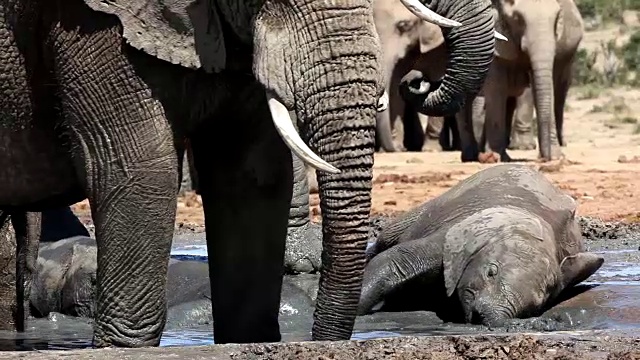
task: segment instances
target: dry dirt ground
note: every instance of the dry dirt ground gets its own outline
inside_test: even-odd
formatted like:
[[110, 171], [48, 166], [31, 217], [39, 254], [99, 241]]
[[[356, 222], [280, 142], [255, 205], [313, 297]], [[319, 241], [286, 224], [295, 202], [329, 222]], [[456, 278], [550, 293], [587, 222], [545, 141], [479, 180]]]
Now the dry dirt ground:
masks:
[[[562, 189], [577, 200], [579, 204], [578, 215], [593, 216], [608, 220], [640, 221], [640, 89], [597, 89], [586, 87], [572, 89], [566, 110], [565, 131], [568, 144], [563, 150], [565, 159], [544, 164], [536, 162], [537, 151], [510, 151], [511, 157], [526, 160], [522, 163], [539, 169]], [[459, 181], [492, 164], [460, 163], [458, 152], [407, 152], [403, 153], [377, 153], [375, 159], [373, 201], [373, 214], [392, 214], [405, 211], [444, 192]], [[203, 225], [203, 214], [200, 198], [192, 193], [179, 198], [177, 224]], [[88, 204], [83, 202], [74, 205], [74, 210], [88, 222]], [[317, 222], [320, 213], [317, 194], [311, 194], [312, 214]]]
[[510, 360], [540, 359], [573, 360], [600, 359], [605, 360], [640, 360], [640, 354], [637, 350], [638, 342], [632, 339], [615, 335], [596, 335], [582, 336], [577, 342], [571, 334], [556, 335], [535, 336], [527, 335], [505, 336], [496, 335], [486, 336], [410, 337], [358, 341], [231, 345], [161, 348], [48, 351], [16, 352], [0, 352], [0, 359], [67, 360], [158, 360], [162, 359], [243, 360], [371, 360], [375, 359], [396, 360], [461, 360], [465, 359]]

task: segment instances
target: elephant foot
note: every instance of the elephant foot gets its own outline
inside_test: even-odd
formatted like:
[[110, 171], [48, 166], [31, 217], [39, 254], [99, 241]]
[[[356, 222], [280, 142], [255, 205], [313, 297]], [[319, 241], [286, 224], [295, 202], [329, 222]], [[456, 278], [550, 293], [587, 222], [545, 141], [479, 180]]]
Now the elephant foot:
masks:
[[309, 222], [305, 225], [297, 228], [289, 227], [287, 237], [285, 255], [285, 273], [290, 274], [311, 273], [319, 271], [321, 264], [322, 242], [322, 225]]
[[465, 163], [466, 162], [474, 162], [478, 161], [479, 157], [479, 152], [475, 151], [462, 151], [461, 154], [461, 162]]
[[[547, 161], [559, 160], [560, 159], [564, 157], [564, 155], [561, 149], [561, 145], [553, 145], [551, 148], [551, 159], [546, 160]], [[539, 153], [538, 160], [544, 162], [545, 160], [542, 156], [543, 155]]]
[[490, 151], [488, 152], [484, 152], [479, 154], [478, 157], [478, 162], [483, 163], [497, 163], [501, 161], [501, 155], [500, 157], [497, 153]]
[[536, 144], [534, 140], [533, 135], [529, 132], [522, 132], [514, 131], [508, 148], [512, 150], [532, 150], [536, 149]]
[[422, 146], [422, 151], [429, 152], [439, 152], [444, 149], [441, 148], [441, 144], [439, 143], [437, 139], [428, 138], [423, 147]]

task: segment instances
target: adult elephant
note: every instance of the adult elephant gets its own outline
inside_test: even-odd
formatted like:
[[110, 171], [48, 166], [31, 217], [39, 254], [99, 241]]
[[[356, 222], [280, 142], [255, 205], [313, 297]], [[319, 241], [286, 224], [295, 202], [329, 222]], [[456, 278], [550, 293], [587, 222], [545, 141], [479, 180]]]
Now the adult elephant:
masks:
[[[379, 69], [379, 45], [369, 0], [343, 1], [185, 2], [69, 0], [44, 2], [7, 0], [0, 11], [4, 80], [0, 85], [0, 143], [11, 145], [0, 153], [1, 175], [0, 208], [16, 211], [35, 211], [68, 205], [89, 198], [98, 246], [94, 345], [134, 347], [158, 345], [166, 317], [166, 276], [178, 191], [178, 158], [182, 157], [184, 137], [190, 138], [207, 228], [216, 343], [279, 341], [278, 313], [287, 223], [292, 188], [291, 151], [318, 169], [323, 225], [323, 264], [312, 335], [315, 340], [347, 339], [351, 335], [359, 299], [369, 224], [376, 104], [383, 91]], [[485, 59], [478, 63], [489, 65], [494, 43], [474, 52], [461, 45], [492, 37], [494, 25], [488, 2], [440, 0], [428, 7], [411, 5], [423, 18], [454, 26], [460, 24], [437, 15], [438, 13], [464, 23], [448, 33], [455, 58]], [[456, 110], [458, 93], [480, 86], [483, 76], [437, 91], [429, 105], [435, 112]], [[295, 130], [286, 109], [296, 112], [303, 139], [331, 164], [313, 153]], [[453, 61], [444, 78], [449, 84], [466, 64]], [[227, 136], [228, 142], [210, 140]]]
[[496, 58], [492, 65], [483, 90], [485, 101], [488, 131], [487, 140], [490, 150], [499, 154], [502, 161], [511, 160], [506, 151], [509, 133], [504, 119], [512, 119], [514, 106], [510, 106], [510, 112], [506, 112], [508, 97], [520, 97], [530, 83], [535, 106], [538, 129], [539, 157], [547, 161], [561, 156], [560, 146], [564, 144], [562, 134], [564, 109], [567, 93], [571, 83], [572, 69], [577, 49], [584, 32], [583, 20], [573, 0], [519, 0], [515, 1], [493, 0], [497, 15], [496, 28], [507, 36], [509, 41], [496, 44]]
[[[386, 152], [393, 152], [397, 150], [393, 138], [392, 129], [399, 119], [403, 122], [402, 133], [404, 147], [410, 151], [421, 151], [424, 141], [425, 132], [422, 124], [433, 123], [429, 133], [438, 137], [442, 125], [434, 127], [436, 119], [425, 119], [425, 115], [417, 113], [415, 109], [406, 107], [397, 89], [401, 78], [412, 69], [417, 69], [423, 72], [429, 81], [441, 80], [447, 68], [460, 63], [458, 57], [462, 52], [451, 51], [450, 55], [447, 47], [455, 46], [455, 40], [462, 32], [473, 31], [476, 27], [485, 29], [486, 19], [474, 18], [475, 14], [464, 15], [462, 7], [454, 6], [450, 11], [470, 20], [468, 30], [459, 29], [458, 35], [451, 34], [445, 38], [440, 27], [422, 20], [405, 6], [406, 0], [373, 0], [373, 7], [376, 30], [379, 36], [383, 54], [383, 74], [389, 101], [388, 108], [378, 114], [376, 121], [376, 136], [378, 145]], [[468, 81], [467, 77], [473, 77], [472, 68], [460, 68], [461, 71], [455, 79], [447, 77], [451, 84], [440, 90], [440, 97], [460, 87]], [[489, 37], [484, 37], [471, 44], [467, 50], [473, 53], [482, 53], [493, 40]], [[462, 104], [453, 102], [449, 110], [454, 110]], [[468, 58], [467, 64], [482, 58]]]

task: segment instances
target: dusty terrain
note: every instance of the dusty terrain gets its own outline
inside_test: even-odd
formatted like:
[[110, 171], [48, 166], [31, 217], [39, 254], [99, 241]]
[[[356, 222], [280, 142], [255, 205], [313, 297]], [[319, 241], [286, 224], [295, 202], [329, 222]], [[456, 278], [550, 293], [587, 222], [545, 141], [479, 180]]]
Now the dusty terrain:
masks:
[[[640, 221], [640, 119], [640, 89], [601, 89], [589, 87], [571, 88], [566, 114], [565, 131], [568, 144], [563, 150], [565, 159], [545, 164], [536, 162], [537, 151], [510, 151], [511, 156], [541, 170], [561, 188], [579, 202], [579, 215], [599, 217], [606, 220]], [[405, 211], [440, 194], [463, 179], [491, 164], [461, 163], [458, 152], [407, 152], [403, 153], [376, 153], [374, 174], [373, 214], [392, 214]], [[178, 206], [177, 225], [203, 225], [203, 214], [200, 198], [192, 193], [180, 198]], [[83, 202], [74, 205], [74, 209], [85, 221], [89, 221], [88, 203]], [[314, 219], [319, 220], [318, 194], [313, 194], [311, 200]]]

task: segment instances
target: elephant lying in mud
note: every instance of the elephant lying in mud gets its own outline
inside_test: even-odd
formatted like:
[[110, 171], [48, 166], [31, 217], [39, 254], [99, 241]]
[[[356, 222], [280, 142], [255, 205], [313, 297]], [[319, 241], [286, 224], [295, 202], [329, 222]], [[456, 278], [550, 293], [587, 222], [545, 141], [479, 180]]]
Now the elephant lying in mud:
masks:
[[[321, 197], [324, 259], [312, 332], [314, 341], [350, 339], [357, 311], [369, 224], [376, 110], [383, 87], [380, 71], [380, 48], [369, 0], [334, 1], [127, 1], [69, 0], [39, 1], [13, 0], [3, 3], [0, 18], [3, 80], [0, 84], [0, 143], [16, 145], [0, 153], [0, 209], [28, 212], [67, 206], [87, 198], [90, 203], [99, 251], [94, 330], [94, 346], [157, 347], [166, 319], [166, 277], [179, 183], [179, 166], [185, 137], [189, 139], [203, 204], [207, 229], [216, 343], [280, 341], [281, 337], [277, 320], [292, 183], [291, 151], [317, 169]], [[430, 94], [428, 107], [441, 114], [458, 111], [462, 94], [477, 91], [484, 81], [494, 49], [494, 21], [488, 0], [435, 0], [427, 7], [416, 1], [407, 0], [407, 5], [421, 18], [449, 28], [445, 36], [452, 58], [443, 78], [443, 86]], [[287, 111], [295, 112], [301, 132], [296, 132]]]
[[446, 192], [396, 219], [393, 223], [386, 225], [371, 250], [372, 257], [366, 268], [359, 310], [359, 314], [365, 314], [381, 308], [408, 307], [413, 306], [436, 311], [439, 317], [448, 321], [475, 323], [497, 326], [509, 319], [535, 316], [551, 305], [561, 292], [585, 280], [601, 267], [604, 260], [598, 255], [586, 252], [578, 223], [575, 217], [576, 202], [556, 187], [539, 172], [524, 165], [506, 164], [494, 166], [479, 172], [462, 181]]
[[[42, 245], [40, 250], [30, 294], [31, 314], [35, 317], [46, 317], [54, 312], [76, 317], [93, 318], [95, 314], [95, 297], [97, 248], [95, 239], [83, 236], [77, 236]], [[168, 328], [181, 328], [213, 322], [211, 306], [211, 295], [208, 266], [205, 262], [170, 259], [168, 267], [167, 290]], [[283, 284], [279, 314], [281, 323], [288, 321], [287, 315], [311, 314], [314, 305], [309, 295], [286, 276]]]

